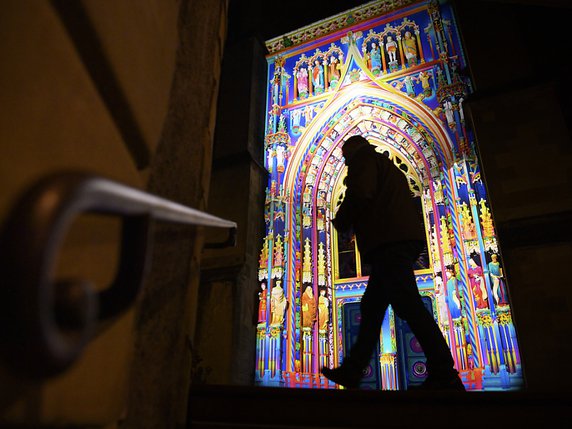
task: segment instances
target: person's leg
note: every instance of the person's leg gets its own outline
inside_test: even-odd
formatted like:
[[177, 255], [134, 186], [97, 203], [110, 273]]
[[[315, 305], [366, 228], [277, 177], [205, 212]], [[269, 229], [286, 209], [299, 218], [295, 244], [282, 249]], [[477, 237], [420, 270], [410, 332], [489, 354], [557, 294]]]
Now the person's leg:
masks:
[[454, 368], [454, 362], [449, 348], [439, 328], [432, 315], [425, 308], [417, 287], [413, 270], [413, 264], [418, 254], [418, 245], [414, 242], [403, 242], [384, 247], [381, 279], [384, 283], [384, 287], [389, 297], [389, 302], [398, 316], [406, 321], [422, 347], [426, 357], [428, 373], [434, 376], [443, 377], [457, 377], [457, 372]]
[[358, 338], [342, 366], [332, 370], [325, 368], [321, 371], [328, 379], [348, 387], [357, 387], [361, 378], [361, 371], [370, 360], [380, 333], [381, 326], [388, 304], [391, 304], [396, 314], [408, 323], [423, 349], [427, 359], [428, 373], [438, 382], [425, 386], [428, 388], [465, 390], [454, 367], [454, 363], [448, 346], [437, 324], [425, 307], [418, 291], [413, 271], [413, 264], [421, 248], [418, 242], [404, 242], [384, 246], [371, 255], [372, 271], [361, 305], [362, 316]]
[[381, 277], [383, 260], [374, 254], [371, 259], [371, 272], [366, 289], [362, 297], [360, 305], [361, 319], [357, 338], [348, 354], [346, 361], [350, 361], [354, 365], [362, 369], [366, 368], [370, 361], [380, 337], [381, 328], [386, 310], [389, 304], [389, 299], [384, 287]]
[[388, 298], [383, 289], [382, 283], [379, 282], [380, 271], [379, 260], [375, 259], [372, 262], [372, 268], [368, 284], [360, 303], [361, 319], [358, 334], [356, 341], [351, 348], [344, 359], [342, 365], [335, 369], [323, 368], [322, 373], [329, 379], [346, 387], [353, 388], [358, 387], [363, 375], [363, 371], [367, 366], [371, 358], [380, 335], [381, 327], [388, 304]]

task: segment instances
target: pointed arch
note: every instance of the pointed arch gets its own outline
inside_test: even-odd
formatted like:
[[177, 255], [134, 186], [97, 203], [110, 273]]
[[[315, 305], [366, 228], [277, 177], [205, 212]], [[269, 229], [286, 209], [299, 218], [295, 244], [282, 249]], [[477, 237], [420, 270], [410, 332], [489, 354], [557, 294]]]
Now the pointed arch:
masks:
[[[393, 113], [409, 124], [411, 130], [424, 136], [425, 147], [417, 143], [418, 155], [428, 161], [432, 154], [439, 165], [447, 167], [451, 166], [454, 158], [453, 151], [453, 144], [442, 122], [427, 108], [419, 102], [403, 95], [387, 84], [371, 81], [369, 82], [357, 82], [337, 90], [336, 94], [329, 100], [300, 137], [297, 144], [292, 153], [285, 176], [284, 185], [288, 188], [293, 185], [297, 175], [297, 169], [312, 146], [316, 147], [320, 146], [339, 120], [333, 118], [349, 106], [357, 104], [364, 100], [368, 100], [369, 104], [377, 102], [381, 110], [393, 109]], [[333, 141], [335, 146], [340, 146], [341, 139], [337, 138]]]

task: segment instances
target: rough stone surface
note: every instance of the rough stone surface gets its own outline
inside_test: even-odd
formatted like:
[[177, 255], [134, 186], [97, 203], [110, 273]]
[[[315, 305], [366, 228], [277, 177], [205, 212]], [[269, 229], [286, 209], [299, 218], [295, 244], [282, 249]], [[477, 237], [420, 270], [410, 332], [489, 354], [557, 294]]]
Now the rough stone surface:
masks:
[[[259, 252], [264, 232], [264, 202], [267, 173], [262, 165], [266, 70], [263, 46], [253, 37], [226, 47], [219, 100], [209, 207], [209, 211], [238, 223], [237, 247], [205, 252], [203, 257], [198, 315], [196, 347], [201, 359], [199, 367], [202, 377], [198, 382], [220, 384], [252, 385], [254, 378], [255, 341], [258, 282], [257, 276]], [[228, 302], [229, 306], [220, 313], [225, 317], [213, 317], [213, 309], [220, 308], [223, 302]], [[225, 238], [214, 231], [205, 240], [219, 241]], [[230, 354], [217, 348], [220, 343], [230, 346]]]
[[[135, 354], [131, 374], [132, 379], [125, 428], [170, 428], [184, 425], [186, 418], [186, 402], [191, 372], [191, 356], [189, 342], [193, 338], [194, 318], [196, 314], [201, 235], [187, 228], [157, 225], [152, 267], [140, 305], [136, 322]], [[187, 0], [181, 2], [179, 20], [179, 48], [168, 114], [151, 169], [148, 191], [201, 210], [205, 208], [208, 191], [219, 76], [225, 33], [226, 1]]]

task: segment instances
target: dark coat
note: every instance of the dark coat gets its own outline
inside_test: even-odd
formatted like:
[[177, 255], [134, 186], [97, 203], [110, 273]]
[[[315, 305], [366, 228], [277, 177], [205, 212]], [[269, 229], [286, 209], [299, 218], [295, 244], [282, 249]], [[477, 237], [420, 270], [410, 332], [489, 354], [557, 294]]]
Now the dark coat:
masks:
[[356, 235], [359, 251], [367, 262], [369, 253], [384, 244], [403, 241], [414, 240], [426, 241], [426, 236], [419, 211], [416, 207], [405, 176], [388, 157], [376, 152], [374, 146], [367, 144], [362, 144], [346, 160], [348, 171], [346, 182], [347, 188], [344, 199], [333, 222], [334, 226], [341, 231], [345, 231], [353, 226]]

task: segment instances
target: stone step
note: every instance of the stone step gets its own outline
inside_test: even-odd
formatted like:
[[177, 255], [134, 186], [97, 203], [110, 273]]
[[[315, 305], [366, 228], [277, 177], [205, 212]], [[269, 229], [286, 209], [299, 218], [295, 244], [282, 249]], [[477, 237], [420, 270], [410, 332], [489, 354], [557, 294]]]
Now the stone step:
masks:
[[334, 429], [365, 428], [484, 428], [488, 427], [503, 428], [519, 427], [556, 428], [572, 426], [572, 395], [568, 393], [544, 392], [453, 392], [340, 390], [294, 389], [263, 387], [219, 386], [193, 386], [190, 391], [189, 406], [189, 427], [193, 429], [240, 428], [277, 429], [328, 428]]

